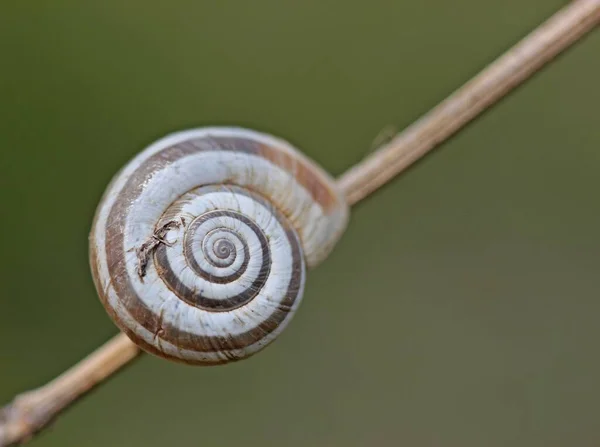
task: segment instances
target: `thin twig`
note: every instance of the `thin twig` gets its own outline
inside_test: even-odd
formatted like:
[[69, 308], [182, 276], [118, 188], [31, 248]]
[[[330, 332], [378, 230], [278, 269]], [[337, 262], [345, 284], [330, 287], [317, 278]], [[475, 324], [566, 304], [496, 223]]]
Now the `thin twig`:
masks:
[[[600, 22], [600, 0], [576, 0], [569, 4], [451, 96], [387, 144], [350, 169], [339, 178], [339, 184], [352, 205], [365, 198], [456, 132], [592, 29]], [[66, 408], [89, 391], [115, 374], [140, 354], [140, 349], [123, 334], [119, 334], [88, 357], [43, 387], [19, 395], [0, 412], [0, 447], [5, 447], [26, 442], [47, 425]]]
[[42, 387], [20, 394], [8, 405], [0, 411], [0, 446], [3, 447], [23, 443], [27, 441], [48, 424], [62, 411], [78, 399], [113, 375], [138, 356], [141, 351], [125, 334], [120, 333], [73, 367]]
[[576, 0], [555, 15], [440, 104], [397, 136], [387, 144], [350, 169], [339, 178], [339, 184], [347, 193], [349, 203], [354, 204], [371, 194], [430, 151], [446, 140], [489, 107], [519, 85], [548, 62], [596, 26], [600, 20], [600, 0]]

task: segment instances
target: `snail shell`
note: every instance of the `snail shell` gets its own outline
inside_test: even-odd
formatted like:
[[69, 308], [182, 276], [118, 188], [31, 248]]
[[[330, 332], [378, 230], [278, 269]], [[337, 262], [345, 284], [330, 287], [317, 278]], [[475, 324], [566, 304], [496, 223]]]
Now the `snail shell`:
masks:
[[302, 299], [307, 269], [317, 265], [326, 258], [347, 226], [348, 207], [334, 180], [322, 169], [285, 141], [259, 132], [244, 129], [215, 127], [189, 130], [169, 135], [148, 146], [118, 172], [107, 188], [96, 211], [90, 237], [90, 262], [95, 285], [101, 301], [116, 325], [144, 350], [172, 360], [193, 364], [220, 364], [249, 357], [271, 343], [289, 323]]

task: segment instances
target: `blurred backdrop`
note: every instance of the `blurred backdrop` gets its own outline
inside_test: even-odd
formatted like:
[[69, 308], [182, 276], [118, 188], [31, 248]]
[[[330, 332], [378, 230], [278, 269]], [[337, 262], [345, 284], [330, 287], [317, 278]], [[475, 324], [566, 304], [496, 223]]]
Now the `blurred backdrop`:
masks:
[[[600, 184], [599, 115], [600, 33], [594, 33], [447, 144], [353, 210], [350, 228], [331, 257], [309, 276], [304, 302], [291, 325], [273, 345], [247, 361], [223, 367], [193, 368], [146, 356], [70, 409], [31, 446], [397, 446], [599, 446], [600, 355], [596, 346], [599, 338]], [[145, 145], [171, 131], [203, 125], [240, 125], [286, 137], [336, 176], [368, 154], [374, 138], [386, 125], [407, 126], [563, 5], [567, 0], [423, 0], [183, 1], [4, 1], [0, 7], [0, 151], [2, 215], [0, 262], [0, 402], [8, 402], [15, 393], [43, 384], [117, 333], [95, 295], [87, 259], [87, 237], [95, 207], [111, 176]]]

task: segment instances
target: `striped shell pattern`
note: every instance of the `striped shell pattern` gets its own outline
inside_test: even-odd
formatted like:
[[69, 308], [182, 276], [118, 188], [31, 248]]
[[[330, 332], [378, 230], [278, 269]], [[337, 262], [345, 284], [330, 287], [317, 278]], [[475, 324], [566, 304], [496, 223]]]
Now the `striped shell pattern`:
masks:
[[270, 344], [289, 323], [302, 299], [307, 268], [314, 267], [326, 258], [345, 230], [348, 218], [348, 206], [332, 178], [321, 168], [285, 141], [266, 134], [239, 128], [215, 127], [189, 130], [169, 135], [145, 148], [112, 179], [97, 209], [90, 237], [90, 261], [95, 285], [102, 302], [116, 325], [144, 350], [175, 361], [202, 365], [219, 364], [246, 358]]

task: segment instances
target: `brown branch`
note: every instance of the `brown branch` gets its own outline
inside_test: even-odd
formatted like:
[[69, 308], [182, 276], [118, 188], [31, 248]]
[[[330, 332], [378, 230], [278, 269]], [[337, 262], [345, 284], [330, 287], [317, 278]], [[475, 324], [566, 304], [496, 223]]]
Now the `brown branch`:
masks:
[[339, 178], [340, 185], [347, 193], [349, 203], [353, 204], [365, 198], [447, 139], [541, 68], [556, 56], [596, 26], [600, 20], [600, 0], [576, 0], [557, 13], [542, 25], [432, 110], [398, 135], [390, 142], [350, 169]]
[[[575, 0], [564, 8], [443, 102], [383, 147], [349, 170], [339, 178], [339, 185], [345, 192], [351, 205], [365, 198], [456, 132], [592, 29], [600, 22], [600, 0]], [[19, 395], [0, 412], [0, 447], [5, 447], [26, 442], [47, 425], [66, 408], [89, 391], [115, 374], [142, 352], [123, 334], [119, 334], [95, 352], [43, 387]]]
[[44, 386], [18, 395], [12, 402], [0, 411], [0, 447], [6, 447], [27, 442], [38, 432], [52, 422], [57, 415], [78, 399], [116, 373], [138, 356], [141, 351], [125, 334], [121, 333], [113, 338], [94, 352], [74, 366]]

